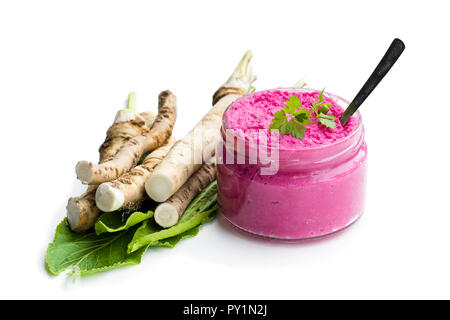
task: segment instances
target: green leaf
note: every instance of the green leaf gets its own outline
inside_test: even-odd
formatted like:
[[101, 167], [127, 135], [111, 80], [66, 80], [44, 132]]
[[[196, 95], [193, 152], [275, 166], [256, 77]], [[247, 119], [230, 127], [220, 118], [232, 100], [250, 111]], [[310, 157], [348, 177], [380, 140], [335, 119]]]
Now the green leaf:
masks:
[[177, 242], [183, 239], [188, 235], [193, 237], [193, 233], [185, 233], [189, 230], [212, 220], [215, 216], [217, 212], [217, 181], [214, 181], [199, 194], [189, 205], [176, 225], [172, 227], [165, 229], [162, 228], [152, 219], [144, 221], [141, 227], [136, 232], [128, 247], [128, 252], [133, 252], [143, 247], [150, 245], [158, 245], [158, 241], [179, 236], [179, 240]]
[[186, 239], [187, 238], [193, 237], [197, 235], [200, 229], [200, 225], [197, 226], [186, 231], [176, 236], [164, 239], [159, 240], [151, 243], [150, 246], [156, 246], [161, 247], [172, 248], [182, 240]]
[[318, 119], [320, 123], [327, 127], [335, 129], [336, 128], [335, 117], [327, 114], [332, 106], [330, 103], [324, 103], [324, 89], [321, 90], [315, 102], [312, 102], [311, 107], [315, 114], [316, 115], [310, 116], [310, 110], [300, 108], [302, 107], [302, 101], [295, 95], [290, 96], [282, 110], [275, 112], [271, 123], [269, 127], [269, 131], [278, 130], [282, 134], [289, 134], [299, 139], [304, 139], [306, 131], [306, 126], [312, 122], [311, 118]]
[[288, 121], [286, 115], [283, 111], [279, 111], [274, 113], [274, 117], [270, 126], [269, 125], [269, 130], [280, 130], [281, 133], [281, 131], [286, 125]]
[[302, 106], [302, 101], [295, 95], [293, 95], [289, 97], [289, 98], [286, 102], [286, 107], [283, 108], [284, 111], [288, 113], [293, 114]]
[[143, 246], [138, 250], [130, 254], [127, 252], [127, 248], [138, 226], [132, 227], [126, 231], [115, 233], [105, 233], [97, 236], [94, 231], [89, 231], [81, 233], [72, 232], [69, 227], [66, 218], [58, 225], [55, 233], [55, 237], [53, 242], [49, 244], [46, 255], [46, 262], [49, 272], [56, 275], [67, 269], [72, 268], [72, 273], [78, 273], [82, 275], [95, 273], [113, 269], [127, 265], [135, 265], [140, 263], [142, 256], [149, 246]]
[[319, 94], [318, 101], [317, 101], [319, 104], [324, 100], [323, 95], [325, 88], [323, 88]]
[[135, 212], [128, 216], [126, 220], [124, 221], [121, 213], [115, 212], [103, 213], [99, 218], [95, 225], [95, 230], [97, 235], [107, 232], [111, 233], [126, 230], [135, 225], [145, 220], [149, 219], [153, 217], [154, 211], [148, 211], [147, 213], [139, 212]]
[[331, 115], [321, 114], [319, 118], [320, 123], [329, 128], [336, 129], [336, 126], [335, 117]]
[[298, 122], [302, 125], [304, 126], [310, 123], [311, 123], [311, 121], [309, 117], [309, 111], [305, 109], [300, 109], [294, 114], [297, 121]]
[[[297, 138], [302, 139], [306, 130], [303, 126], [312, 122], [309, 118], [309, 111], [305, 109], [301, 109], [302, 101], [296, 96], [292, 94], [286, 102], [286, 106], [284, 106], [282, 110], [274, 113], [274, 117], [270, 126], [269, 127], [269, 131], [278, 130], [283, 135], [288, 133]], [[287, 114], [291, 115], [289, 121], [287, 115]]]
[[311, 108], [315, 113], [317, 116], [319, 113], [319, 105], [316, 103], [314, 101], [311, 105]]
[[334, 120], [335, 118], [333, 115], [323, 114], [324, 113], [320, 114], [320, 118], [331, 120]]
[[305, 135], [306, 129], [307, 128], [303, 126], [298, 123], [293, 119], [292, 118], [289, 122], [289, 127], [288, 132], [293, 136], [298, 139], [303, 139]]
[[280, 133], [283, 135], [288, 134], [289, 132], [289, 125], [287, 121], [286, 123], [282, 125], [279, 129]]
[[217, 203], [217, 199], [218, 195], [217, 194], [218, 190], [217, 185], [217, 179], [211, 183], [199, 194], [192, 201], [186, 209], [180, 219], [178, 223], [182, 223], [188, 221], [195, 216], [200, 213], [212, 208]]
[[[217, 181], [214, 181], [197, 196], [190, 204], [186, 209], [179, 221], [178, 224], [189, 221], [191, 219], [195, 216], [211, 208], [217, 201]], [[205, 216], [200, 224], [190, 229], [175, 236], [168, 238], [158, 240], [149, 244], [152, 246], [159, 246], [173, 248], [177, 243], [186, 238], [193, 237], [199, 233], [200, 225], [208, 222], [214, 219], [217, 212], [214, 211], [210, 214]], [[162, 230], [159, 226], [154, 226], [154, 229]], [[149, 224], [153, 223], [156, 225], [152, 219], [148, 221]]]
[[171, 238], [180, 235], [193, 228], [211, 220], [211, 216], [215, 216], [217, 212], [217, 206], [214, 206], [212, 209], [199, 213], [188, 220], [184, 222], [180, 221], [172, 227], [165, 229], [161, 228], [153, 219], [144, 221], [142, 226], [136, 231], [128, 247], [128, 252], [132, 253], [148, 246], [157, 245], [160, 240]]
[[[153, 211], [133, 213], [123, 222], [120, 214], [116, 213], [103, 214], [96, 225], [96, 230], [98, 234], [93, 230], [81, 233], [71, 232], [66, 219], [61, 222], [56, 229], [54, 241], [47, 247], [46, 262], [49, 272], [56, 275], [67, 269], [72, 269], [72, 273], [83, 275], [105, 271], [127, 265], [135, 265], [140, 263], [142, 256], [150, 245], [172, 248], [181, 240], [198, 234], [200, 226], [214, 219], [217, 212], [217, 183], [215, 180], [193, 200], [185, 211], [178, 224], [171, 228], [163, 229], [156, 224], [153, 218]], [[136, 239], [133, 249], [128, 252], [131, 244]]]

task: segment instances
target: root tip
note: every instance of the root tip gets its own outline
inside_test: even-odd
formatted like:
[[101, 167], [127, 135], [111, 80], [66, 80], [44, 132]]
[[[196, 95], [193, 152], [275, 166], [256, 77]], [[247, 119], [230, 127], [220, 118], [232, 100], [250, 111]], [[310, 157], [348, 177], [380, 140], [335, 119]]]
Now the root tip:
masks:
[[244, 89], [245, 91], [249, 90], [252, 84], [256, 79], [256, 77], [253, 73], [252, 67], [250, 62], [253, 56], [252, 52], [249, 49], [244, 55], [236, 68], [233, 73], [224, 85], [225, 86], [233, 87], [233, 86]]
[[80, 210], [77, 204], [76, 198], [70, 198], [66, 207], [66, 212], [67, 218], [69, 225], [72, 230], [75, 230], [78, 226], [80, 215]]
[[92, 170], [92, 166], [90, 162], [84, 160], [77, 163], [76, 168], [75, 167], [77, 178], [83, 182], [89, 184], [92, 180], [93, 175]]
[[152, 174], [145, 184], [145, 189], [150, 198], [157, 202], [163, 202], [167, 200], [172, 194], [172, 184], [171, 180], [164, 175], [160, 174]]
[[170, 227], [174, 225], [178, 222], [179, 217], [178, 213], [175, 208], [171, 205], [166, 203], [162, 203], [156, 208], [154, 216], [155, 221], [161, 226], [161, 227], [166, 228]]
[[104, 183], [99, 185], [97, 189], [95, 197], [97, 206], [101, 211], [106, 212], [110, 212], [115, 211], [121, 208], [124, 202], [124, 195], [122, 191], [112, 187], [108, 183]]

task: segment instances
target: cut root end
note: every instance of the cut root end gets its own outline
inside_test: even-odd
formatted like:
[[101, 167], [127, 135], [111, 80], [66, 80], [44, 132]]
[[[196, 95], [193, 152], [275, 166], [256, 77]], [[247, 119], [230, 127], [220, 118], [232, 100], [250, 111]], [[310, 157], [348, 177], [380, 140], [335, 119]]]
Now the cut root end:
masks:
[[175, 207], [170, 204], [164, 203], [162, 203], [157, 207], [155, 211], [154, 218], [158, 225], [159, 225], [164, 228], [166, 228], [170, 227], [174, 225], [178, 222], [179, 216], [179, 215]]
[[163, 202], [167, 200], [174, 192], [173, 187], [173, 182], [166, 175], [160, 174], [152, 174], [145, 184], [145, 189], [150, 198], [157, 202]]
[[75, 198], [70, 198], [66, 207], [67, 213], [67, 218], [70, 228], [73, 230], [77, 229], [78, 227], [80, 215], [80, 209], [77, 204], [77, 199]]
[[88, 184], [92, 181], [93, 175], [92, 168], [92, 164], [89, 162], [84, 160], [77, 163], [76, 168], [75, 167], [77, 178], [81, 181], [86, 184]]
[[102, 183], [97, 189], [95, 197], [97, 206], [101, 211], [106, 212], [110, 212], [115, 211], [121, 208], [124, 202], [124, 195], [122, 191], [112, 187], [106, 183]]

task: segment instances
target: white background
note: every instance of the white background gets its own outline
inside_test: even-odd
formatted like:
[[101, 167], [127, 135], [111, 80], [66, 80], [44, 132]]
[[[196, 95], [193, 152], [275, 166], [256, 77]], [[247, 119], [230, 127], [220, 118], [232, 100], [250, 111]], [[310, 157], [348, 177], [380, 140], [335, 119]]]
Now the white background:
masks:
[[[449, 73], [448, 1], [231, 1], [2, 1], [0, 5], [1, 200], [0, 221], [0, 298], [160, 298], [210, 299], [387, 298], [450, 298], [449, 134], [450, 130]], [[369, 172], [367, 206], [364, 216], [348, 230], [321, 240], [292, 243], [262, 240], [237, 231], [220, 218], [203, 228], [197, 237], [186, 240], [173, 249], [151, 249], [143, 258], [141, 265], [92, 276], [75, 283], [63, 274], [57, 277], [49, 276], [44, 267], [45, 248], [52, 239], [55, 227], [64, 217], [66, 200], [84, 189], [75, 177], [74, 166], [81, 159], [97, 160], [97, 150], [117, 109], [121, 107], [129, 91], [136, 90], [138, 110], [156, 110], [157, 95], [161, 90], [170, 89], [178, 96], [179, 113], [175, 134], [180, 137], [195, 124], [210, 107], [212, 94], [228, 77], [245, 51], [250, 48], [254, 53], [253, 65], [259, 80], [254, 84], [260, 89], [291, 85], [304, 76], [310, 87], [327, 90], [351, 100], [370, 74], [395, 36], [406, 43], [405, 53], [362, 108], [369, 151]]]

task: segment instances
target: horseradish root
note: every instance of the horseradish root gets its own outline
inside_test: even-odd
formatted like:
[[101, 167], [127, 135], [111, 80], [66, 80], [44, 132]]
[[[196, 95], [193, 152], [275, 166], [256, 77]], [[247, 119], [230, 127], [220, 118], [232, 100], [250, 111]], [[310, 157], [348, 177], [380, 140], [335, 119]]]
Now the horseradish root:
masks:
[[115, 122], [108, 130], [106, 139], [100, 148], [100, 159], [99, 164], [112, 158], [124, 144], [132, 138], [141, 135], [150, 129], [156, 117], [156, 116], [153, 112], [147, 111], [134, 115], [133, 119], [125, 121], [120, 121], [120, 118], [116, 118]]
[[100, 184], [96, 191], [95, 198], [96, 205], [101, 211], [110, 212], [122, 209], [132, 210], [138, 208], [142, 202], [147, 196], [145, 190], [145, 182], [148, 177], [156, 166], [161, 162], [175, 142], [174, 138], [170, 137], [164, 145], [147, 155], [141, 165], [135, 167], [117, 179], [112, 181]]
[[233, 94], [241, 96], [249, 92], [253, 92], [255, 88], [251, 85], [256, 79], [256, 75], [253, 75], [252, 67], [250, 63], [252, 56], [251, 51], [247, 51], [244, 55], [237, 67], [228, 80], [214, 93], [213, 98], [213, 106], [217, 103], [223, 98], [228, 95]]
[[198, 171], [191, 175], [184, 185], [164, 203], [159, 204], [155, 211], [154, 218], [159, 225], [165, 228], [171, 227], [176, 224], [188, 205], [194, 198], [198, 194], [210, 184], [216, 177], [215, 163], [210, 164], [203, 164]]
[[77, 178], [84, 183], [91, 184], [98, 184], [116, 179], [136, 165], [143, 154], [159, 147], [171, 136], [176, 116], [176, 96], [169, 91], [162, 91], [159, 96], [158, 114], [152, 127], [141, 135], [135, 137], [127, 141], [119, 150], [115, 155], [108, 160], [102, 163], [97, 165], [87, 161], [80, 161], [76, 167]]
[[[152, 125], [156, 116], [153, 112], [142, 112], [138, 117], [135, 113], [135, 94], [130, 92], [127, 104], [127, 108], [117, 112], [113, 125], [107, 130], [107, 137], [105, 141], [99, 149], [100, 157], [100, 163], [112, 157], [125, 142], [149, 129]], [[90, 185], [85, 193], [77, 197], [73, 197], [69, 199], [66, 208], [66, 213], [70, 228], [74, 231], [78, 232], [85, 231], [93, 227], [97, 219], [101, 213], [100, 209], [96, 206], [95, 201], [96, 185]], [[145, 126], [142, 124], [145, 120]]]
[[101, 213], [99, 209], [95, 206], [95, 192], [98, 186], [88, 186], [87, 191], [78, 197], [73, 197], [69, 199], [66, 208], [68, 222], [71, 230], [78, 232], [84, 231], [89, 229], [94, 225], [96, 220]]
[[152, 199], [158, 202], [164, 202], [178, 190], [187, 180], [192, 174], [200, 168], [204, 160], [208, 160], [214, 153], [218, 141], [220, 128], [224, 111], [234, 100], [247, 93], [255, 79], [252, 73], [251, 67], [249, 63], [252, 57], [251, 53], [247, 52], [242, 59], [236, 69], [226, 83], [221, 86], [216, 92], [213, 99], [214, 106], [189, 133], [175, 144], [166, 157], [150, 176], [145, 185], [147, 193]]
[[156, 116], [153, 112], [149, 111], [145, 111], [147, 112], [143, 112], [139, 113], [139, 117], [140, 116], [144, 119], [146, 126], [147, 131], [149, 129], [150, 129], [154, 122], [156, 118]]
[[135, 111], [135, 96], [134, 92], [131, 92], [128, 97], [127, 108], [117, 111], [113, 125], [108, 129], [106, 139], [100, 147], [99, 150], [100, 156], [99, 163], [103, 162], [113, 157], [124, 143], [134, 137], [142, 134], [149, 129], [154, 121], [155, 117], [154, 113], [150, 112], [144, 112], [138, 115]]

